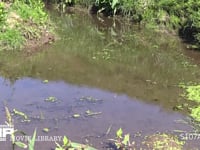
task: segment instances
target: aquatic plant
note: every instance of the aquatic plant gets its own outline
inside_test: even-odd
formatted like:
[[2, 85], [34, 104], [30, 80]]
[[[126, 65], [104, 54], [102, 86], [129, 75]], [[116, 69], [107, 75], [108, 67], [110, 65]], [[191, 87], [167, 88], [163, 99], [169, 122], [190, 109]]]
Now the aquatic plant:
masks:
[[12, 141], [13, 145], [13, 150], [15, 149], [15, 145], [21, 148], [30, 150], [34, 150], [35, 142], [36, 138], [36, 134], [37, 132], [35, 128], [33, 135], [31, 139], [29, 139], [28, 144], [26, 144], [24, 143], [19, 141], [15, 141], [15, 134], [18, 132], [22, 132], [20, 131], [15, 131], [11, 136]]
[[123, 135], [123, 131], [122, 128], [119, 128], [116, 132], [116, 138], [114, 139], [108, 139], [115, 142], [114, 143], [117, 149], [123, 150], [130, 149], [134, 147], [134, 142], [131, 143], [130, 140], [130, 134], [127, 134]]
[[[140, 148], [145, 147], [146, 147], [149, 149], [164, 150], [162, 149], [177, 150], [182, 150], [183, 147], [185, 143], [184, 141], [180, 141], [177, 136], [168, 134], [166, 133], [157, 133], [152, 135], [146, 136], [145, 135], [144, 141], [141, 143]], [[134, 142], [136, 141], [130, 142], [130, 134], [127, 134], [123, 135], [123, 131], [121, 128], [116, 131], [116, 139], [110, 139], [110, 140], [115, 142], [116, 149], [123, 150], [131, 150], [136, 149], [136, 145], [138, 145]]]
[[194, 120], [200, 122], [200, 106], [199, 106], [195, 108], [192, 108], [190, 116], [194, 119], [196, 119]]
[[57, 98], [53, 96], [50, 96], [46, 98], [45, 101], [48, 102], [55, 102], [59, 100]]
[[[26, 149], [28, 148], [28, 150], [34, 150], [34, 148], [36, 137], [36, 132], [37, 132], [35, 128], [32, 138], [28, 141], [28, 145], [24, 143], [19, 141], [15, 141], [15, 137], [16, 133], [20, 133], [24, 135], [24, 132], [23, 131], [15, 130], [10, 136], [12, 137], [10, 137], [12, 145], [12, 149], [15, 150], [15, 146], [17, 146], [21, 148]], [[4, 104], [5, 106], [4, 105], [6, 116], [6, 118], [7, 122], [6, 120], [7, 125], [14, 125], [12, 116], [10, 112], [8, 106], [7, 108], [6, 104]], [[14, 113], [23, 117], [26, 119], [28, 118], [27, 115], [21, 112], [16, 110], [17, 109], [14, 109]]]
[[98, 150], [90, 146], [84, 145], [79, 143], [71, 142], [65, 135], [63, 138], [62, 145], [58, 144], [60, 143], [54, 142], [56, 143], [56, 147], [55, 150], [67, 150], [74, 149], [89, 150]]
[[35, 128], [32, 138], [31, 137], [31, 141], [30, 139], [28, 143], [29, 150], [34, 150], [34, 148], [36, 137], [36, 132], [37, 132]]
[[148, 148], [151, 149], [161, 150], [165, 149], [174, 150], [182, 150], [183, 146], [185, 142], [184, 141], [180, 141], [177, 136], [166, 134], [167, 133], [163, 133], [161, 134], [154, 134], [146, 137], [145, 140], [144, 144], [147, 145]]
[[186, 96], [188, 99], [199, 103], [200, 101], [200, 85], [195, 85], [191, 86], [187, 86], [186, 88], [186, 92], [187, 92]]
[[23, 119], [27, 120], [28, 118], [28, 116], [24, 113], [15, 109], [13, 109], [13, 111], [14, 115], [18, 115], [22, 117], [23, 117]]
[[194, 106], [190, 108], [191, 110], [190, 116], [195, 120], [195, 121], [200, 122], [200, 103], [199, 105], [200, 101], [200, 86], [199, 84], [193, 85], [188, 85], [182, 84], [179, 86], [185, 89], [185, 93], [183, 94], [183, 98], [184, 97], [189, 100], [193, 101], [197, 103], [197, 105], [195, 108]]

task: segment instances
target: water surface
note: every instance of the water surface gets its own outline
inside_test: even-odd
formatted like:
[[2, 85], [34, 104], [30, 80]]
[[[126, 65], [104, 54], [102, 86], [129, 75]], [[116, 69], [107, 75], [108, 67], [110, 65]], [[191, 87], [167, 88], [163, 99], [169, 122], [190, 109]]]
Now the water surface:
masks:
[[[177, 123], [177, 120], [185, 120], [188, 115], [187, 111], [173, 111], [174, 106], [183, 104], [186, 100], [179, 96], [183, 91], [177, 86], [180, 82], [199, 81], [199, 66], [190, 65], [190, 59], [186, 58], [182, 53], [183, 46], [177, 37], [171, 35], [140, 28], [136, 25], [131, 25], [126, 22], [111, 19], [99, 18], [95, 16], [67, 14], [59, 17], [53, 16], [58, 28], [57, 31], [62, 39], [51, 45], [45, 46], [40, 48], [41, 51], [30, 56], [19, 52], [2, 52], [0, 58], [0, 100], [2, 101], [1, 118], [1, 122], [5, 121], [3, 102], [6, 102], [10, 110], [16, 109], [26, 113], [30, 118], [31, 122], [22, 122], [20, 117], [14, 116], [15, 122], [15, 127], [31, 135], [36, 127], [39, 135], [58, 135], [62, 136], [66, 135], [74, 141], [82, 143], [88, 143], [99, 149], [105, 149], [109, 142], [107, 139], [114, 138], [116, 130], [121, 127], [126, 133], [130, 133], [132, 137], [138, 132], [142, 132], [142, 137], [132, 139], [138, 140], [137, 148], [141, 147], [141, 140], [143, 136], [155, 133], [156, 131], [171, 133], [175, 130], [192, 131], [192, 127], [186, 124], [181, 123]], [[53, 142], [38, 142], [36, 149], [50, 149], [56, 146]], [[88, 117], [86, 113], [87, 109], [93, 112], [100, 112], [100, 114]], [[198, 147], [198, 143], [187, 141], [190, 148]], [[58, 99], [54, 102], [48, 102], [44, 100], [50, 96]], [[49, 134], [42, 132], [42, 128], [50, 128]], [[0, 143], [4, 145], [4, 149], [10, 149], [10, 144]], [[73, 118], [73, 114], [80, 114], [80, 118]], [[111, 125], [111, 130], [107, 136], [106, 132]], [[48, 80], [48, 83], [43, 83], [43, 80]]]

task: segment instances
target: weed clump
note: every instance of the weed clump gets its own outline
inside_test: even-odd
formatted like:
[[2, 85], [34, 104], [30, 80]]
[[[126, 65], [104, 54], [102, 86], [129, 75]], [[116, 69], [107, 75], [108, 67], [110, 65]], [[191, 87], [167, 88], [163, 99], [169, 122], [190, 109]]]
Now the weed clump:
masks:
[[[31, 41], [40, 41], [40, 38], [45, 35], [47, 35], [43, 33], [47, 33], [50, 27], [50, 21], [47, 14], [44, 10], [44, 3], [40, 0], [33, 0], [25, 1], [17, 0], [12, 3], [0, 2], [0, 50], [8, 50], [21, 49], [25, 47], [27, 47], [31, 44], [27, 44]], [[34, 43], [37, 44], [37, 42]]]

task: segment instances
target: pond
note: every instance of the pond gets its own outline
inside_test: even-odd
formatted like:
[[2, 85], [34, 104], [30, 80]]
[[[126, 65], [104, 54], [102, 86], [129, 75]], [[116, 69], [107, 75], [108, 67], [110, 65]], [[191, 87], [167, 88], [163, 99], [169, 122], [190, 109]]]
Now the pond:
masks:
[[[179, 82], [199, 81], [198, 75], [200, 75], [199, 66], [194, 64], [188, 57], [183, 54], [184, 46], [177, 37], [167, 32], [163, 33], [154, 31], [151, 29], [144, 29], [121, 20], [88, 15], [83, 14], [67, 14], [59, 16], [52, 16], [56, 22], [58, 35], [62, 38], [51, 45], [46, 45], [38, 49], [39, 52], [35, 53], [30, 56], [20, 52], [1, 52], [0, 61], [0, 98], [2, 105], [0, 121], [2, 125], [6, 120], [4, 106], [5, 103], [12, 113], [12, 109], [23, 112], [28, 116], [28, 120], [24, 120], [23, 116], [17, 115], [13, 115], [14, 123], [16, 129], [24, 131], [28, 135], [32, 135], [35, 128], [37, 128], [37, 136], [67, 136], [73, 141], [85, 144], [89, 144], [98, 149], [104, 149], [111, 148], [113, 142], [107, 140], [115, 138], [115, 132], [121, 127], [125, 133], [130, 133], [132, 140], [136, 141], [136, 147], [139, 148], [143, 147], [142, 141], [145, 136], [153, 134], [157, 132], [163, 132], [177, 135], [181, 139], [179, 131], [193, 132], [193, 127], [187, 123], [188, 115], [188, 110], [175, 111], [176, 106], [184, 104], [186, 100], [180, 96], [183, 90], [178, 87]], [[54, 141], [37, 141], [34, 149], [52, 149], [56, 146]], [[185, 149], [197, 149], [200, 145], [197, 141], [186, 141]], [[11, 142], [0, 142], [0, 146], [6, 149], [11, 149]], [[49, 128], [48, 132], [43, 131], [44, 128]]]

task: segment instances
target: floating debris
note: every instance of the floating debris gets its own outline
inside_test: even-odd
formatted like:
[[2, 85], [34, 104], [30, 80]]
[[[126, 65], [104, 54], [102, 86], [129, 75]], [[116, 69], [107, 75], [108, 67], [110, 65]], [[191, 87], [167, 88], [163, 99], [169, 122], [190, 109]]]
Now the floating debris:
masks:
[[48, 102], [55, 102], [59, 100], [55, 97], [53, 96], [52, 96], [49, 97], [44, 100]]
[[73, 114], [73, 118], [78, 118], [82, 115], [79, 114]]
[[112, 123], [107, 130], [106, 133], [107, 136], [110, 132], [112, 127]]
[[13, 125], [13, 122], [12, 117], [9, 110], [7, 106], [5, 106], [6, 118], [8, 126], [9, 125]]
[[43, 112], [40, 111], [40, 119], [43, 120], [45, 119]]
[[183, 106], [181, 105], [177, 105], [173, 107], [173, 109], [174, 111], [183, 110]]
[[15, 109], [13, 109], [14, 116], [15, 115], [17, 115], [22, 117], [23, 119], [22, 118], [21, 122], [30, 122], [32, 120], [28, 119], [28, 116], [24, 113]]
[[98, 99], [91, 96], [87, 96], [85, 97], [86, 96], [82, 97], [78, 100], [82, 101], [86, 101], [94, 103], [101, 101], [102, 101], [102, 99]]
[[188, 131], [178, 130], [173, 130], [173, 132], [178, 133], [186, 133]]
[[48, 83], [50, 81], [46, 80], [43, 80], [43, 83]]
[[22, 117], [26, 120], [28, 120], [28, 116], [24, 113], [15, 109], [13, 109], [13, 111], [14, 115], [18, 115]]
[[43, 130], [41, 131], [48, 133], [49, 132], [49, 128], [43, 128]]
[[102, 113], [103, 112], [93, 112], [89, 110], [88, 110], [85, 112], [87, 116], [89, 116], [98, 115]]

